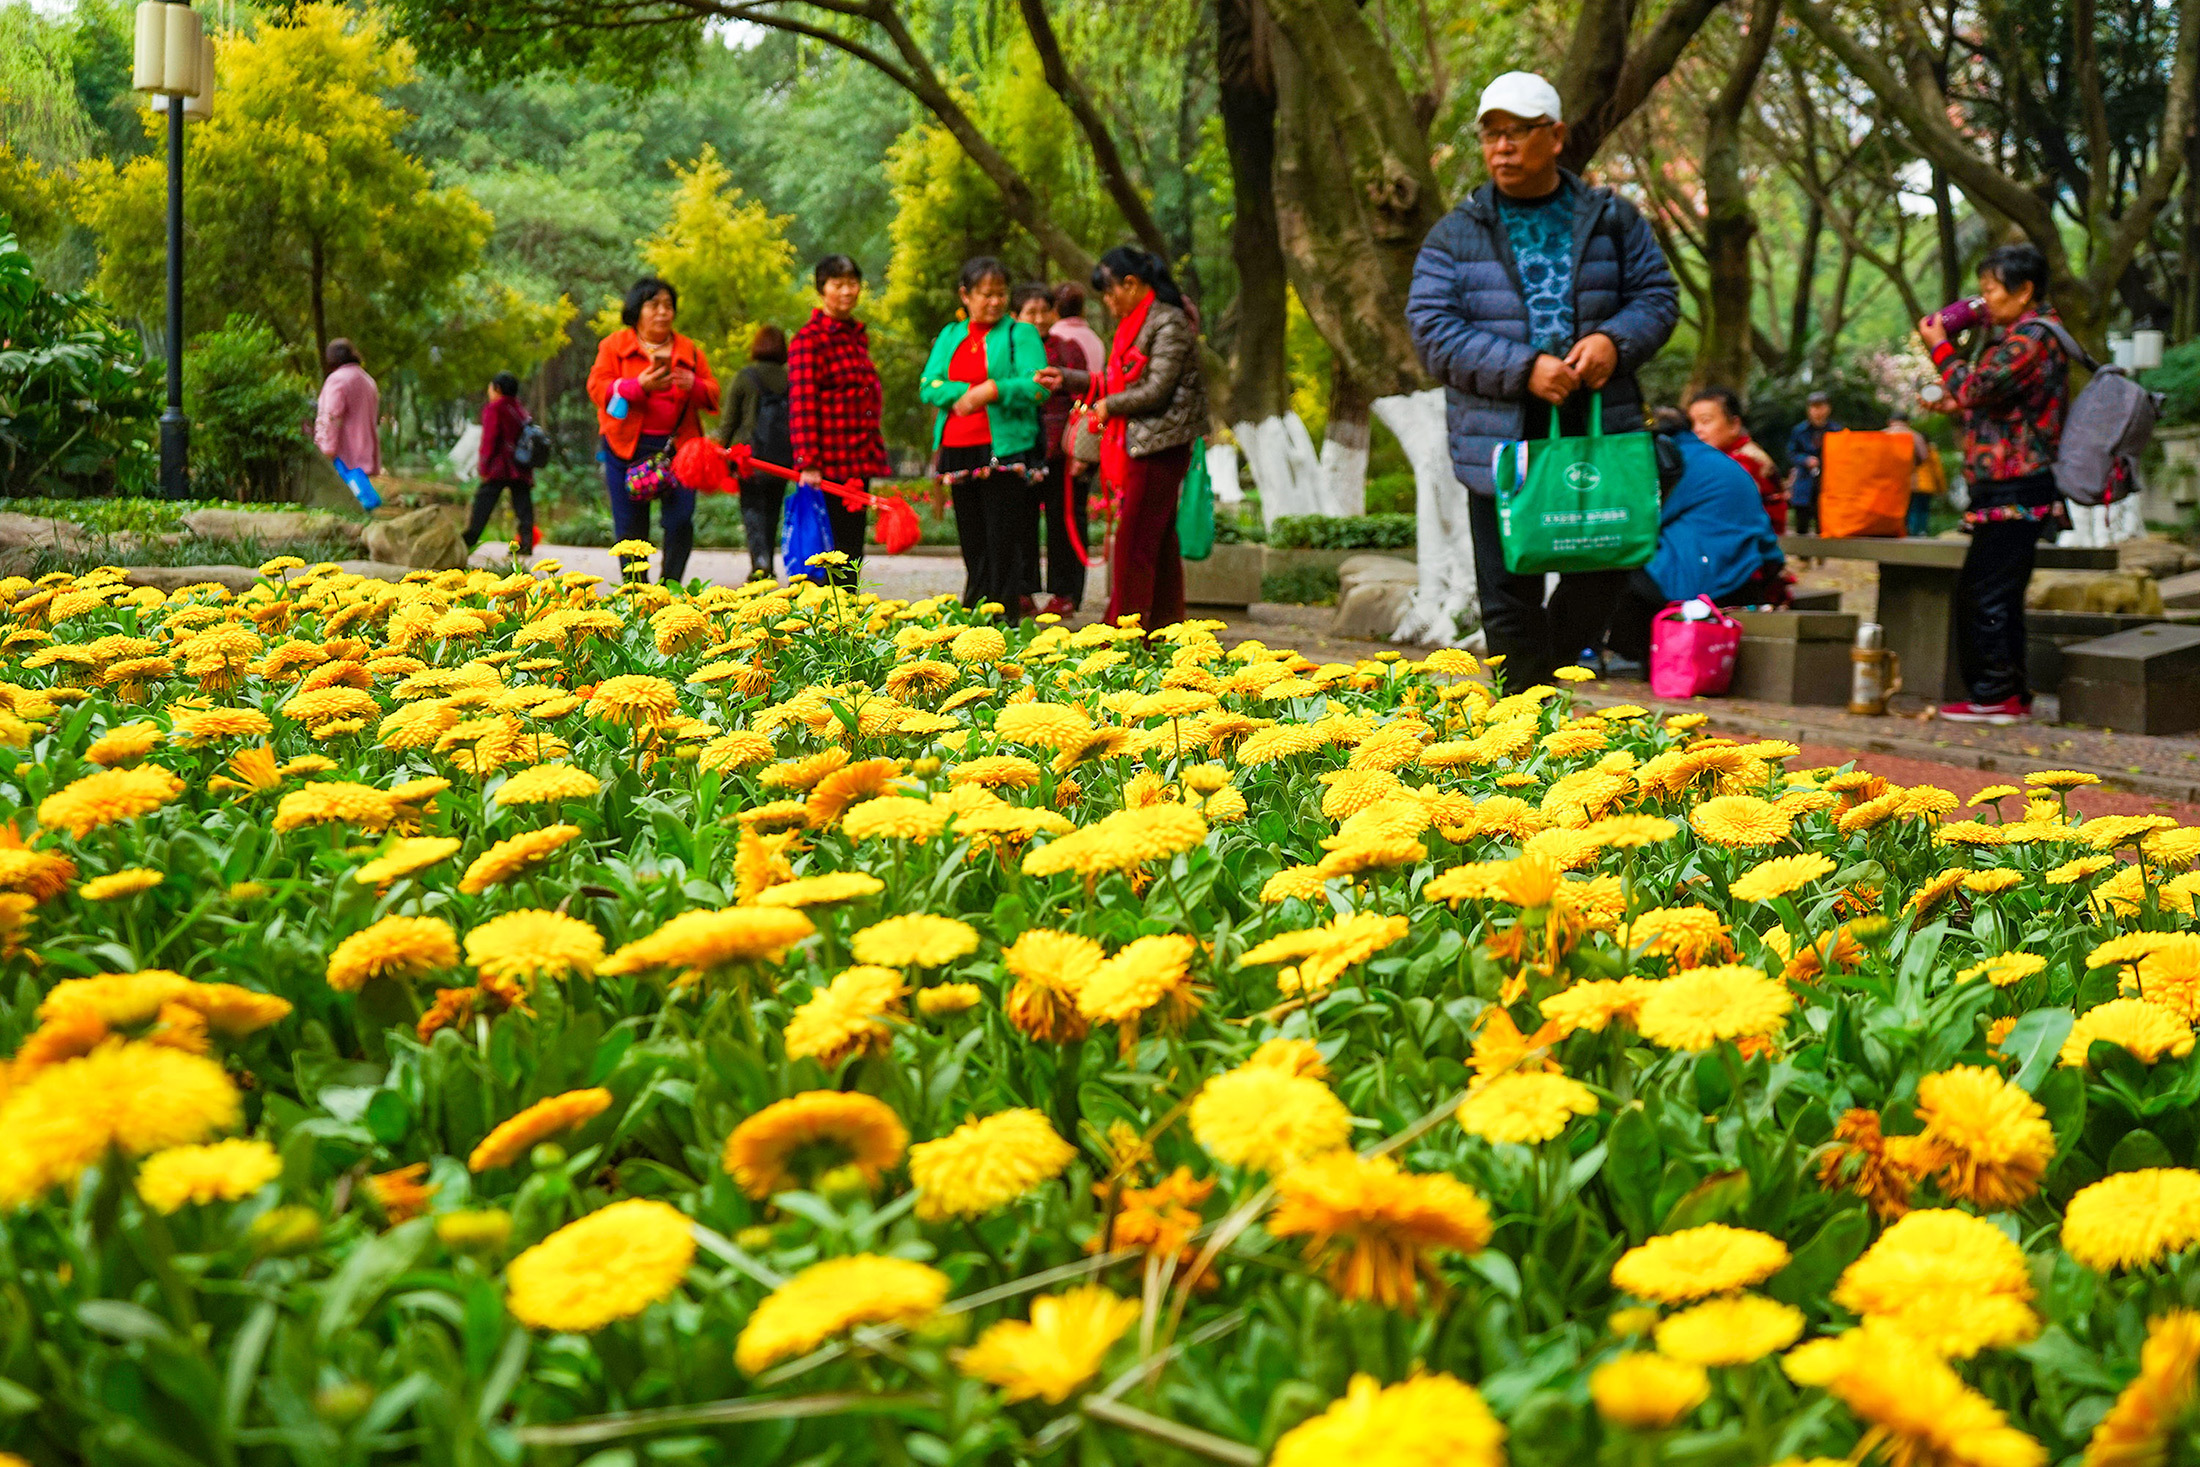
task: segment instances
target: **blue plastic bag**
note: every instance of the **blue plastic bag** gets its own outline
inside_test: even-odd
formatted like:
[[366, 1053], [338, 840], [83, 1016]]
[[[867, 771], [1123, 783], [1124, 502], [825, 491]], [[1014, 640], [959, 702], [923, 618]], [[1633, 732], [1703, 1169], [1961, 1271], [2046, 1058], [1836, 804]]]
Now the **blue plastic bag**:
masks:
[[332, 457], [331, 462], [338, 476], [350, 490], [362, 509], [370, 511], [380, 506], [382, 502], [368, 475], [362, 470], [349, 466], [339, 457]]
[[806, 577], [821, 582], [825, 579], [818, 569], [808, 565], [810, 558], [835, 548], [823, 491], [817, 485], [799, 484], [785, 497], [782, 558], [790, 578]]

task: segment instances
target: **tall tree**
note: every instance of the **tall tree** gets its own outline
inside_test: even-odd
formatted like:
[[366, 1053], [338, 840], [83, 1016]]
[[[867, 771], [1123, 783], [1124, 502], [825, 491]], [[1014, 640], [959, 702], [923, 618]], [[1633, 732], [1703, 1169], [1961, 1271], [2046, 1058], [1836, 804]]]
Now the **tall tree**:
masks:
[[1705, 141], [1702, 163], [1704, 207], [1703, 234], [1706, 274], [1704, 323], [1690, 380], [1693, 387], [1722, 386], [1739, 391], [1746, 387], [1752, 360], [1751, 243], [1759, 227], [1742, 169], [1742, 122], [1773, 41], [1781, 0], [1751, 0], [1746, 26], [1724, 80], [1704, 109]]

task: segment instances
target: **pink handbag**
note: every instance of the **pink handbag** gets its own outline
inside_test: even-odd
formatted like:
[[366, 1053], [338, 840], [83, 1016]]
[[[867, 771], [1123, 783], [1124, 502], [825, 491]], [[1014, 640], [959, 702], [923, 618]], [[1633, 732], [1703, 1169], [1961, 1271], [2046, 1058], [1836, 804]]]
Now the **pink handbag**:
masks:
[[1695, 598], [1711, 613], [1706, 619], [1686, 620], [1682, 603], [1671, 603], [1652, 620], [1648, 679], [1654, 695], [1663, 698], [1688, 698], [1702, 695], [1723, 696], [1730, 687], [1743, 634], [1740, 623], [1712, 604], [1708, 597]]

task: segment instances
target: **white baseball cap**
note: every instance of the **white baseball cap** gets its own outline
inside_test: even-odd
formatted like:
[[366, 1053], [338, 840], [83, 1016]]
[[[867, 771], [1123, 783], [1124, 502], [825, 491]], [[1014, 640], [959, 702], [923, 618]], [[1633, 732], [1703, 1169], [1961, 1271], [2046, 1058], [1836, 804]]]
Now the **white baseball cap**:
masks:
[[1523, 71], [1510, 71], [1496, 77], [1482, 91], [1476, 116], [1478, 120], [1494, 111], [1503, 111], [1525, 120], [1546, 118], [1554, 122], [1563, 121], [1561, 97], [1555, 87], [1541, 75]]

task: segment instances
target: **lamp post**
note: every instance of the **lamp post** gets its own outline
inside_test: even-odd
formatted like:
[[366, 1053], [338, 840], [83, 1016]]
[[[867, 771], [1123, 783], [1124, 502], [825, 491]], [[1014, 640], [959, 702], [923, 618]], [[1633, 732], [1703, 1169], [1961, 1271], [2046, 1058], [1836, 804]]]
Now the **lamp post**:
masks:
[[160, 420], [160, 478], [162, 495], [173, 500], [189, 497], [188, 426], [182, 403], [183, 295], [183, 170], [185, 118], [209, 116], [213, 89], [213, 45], [203, 32], [199, 14], [188, 5], [167, 0], [145, 0], [136, 10], [133, 90], [165, 99], [167, 121], [166, 408]]

